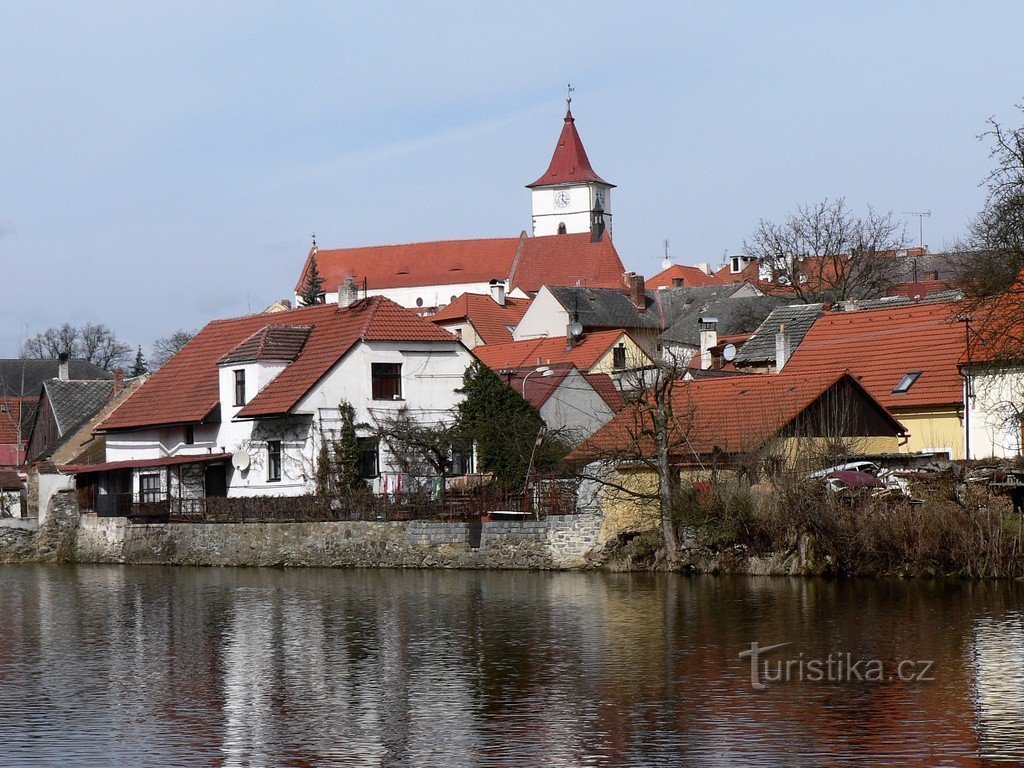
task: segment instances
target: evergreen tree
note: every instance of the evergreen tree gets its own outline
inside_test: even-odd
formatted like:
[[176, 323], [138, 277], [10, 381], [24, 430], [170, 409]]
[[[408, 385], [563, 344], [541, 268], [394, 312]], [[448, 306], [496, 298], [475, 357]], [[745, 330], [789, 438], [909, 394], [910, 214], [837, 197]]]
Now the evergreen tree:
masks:
[[148, 372], [148, 366], [141, 349], [141, 344], [137, 348], [137, 352], [133, 366], [130, 371], [130, 376], [135, 377], [140, 376]]
[[320, 494], [366, 488], [360, 474], [360, 452], [357, 435], [358, 426], [355, 422], [355, 410], [351, 404], [343, 400], [338, 407], [341, 424], [339, 430], [331, 433], [330, 437], [323, 435], [317, 461], [316, 474], [317, 489]]
[[475, 361], [465, 372], [461, 391], [466, 397], [458, 405], [459, 428], [464, 436], [476, 443], [479, 469], [483, 472], [491, 472], [509, 490], [521, 490], [526, 478], [530, 457], [543, 424], [539, 412], [516, 391], [504, 383], [498, 374], [479, 361]]
[[310, 267], [302, 290], [299, 295], [302, 306], [310, 306], [321, 302], [323, 284], [323, 280], [319, 273], [315, 254], [311, 260]]

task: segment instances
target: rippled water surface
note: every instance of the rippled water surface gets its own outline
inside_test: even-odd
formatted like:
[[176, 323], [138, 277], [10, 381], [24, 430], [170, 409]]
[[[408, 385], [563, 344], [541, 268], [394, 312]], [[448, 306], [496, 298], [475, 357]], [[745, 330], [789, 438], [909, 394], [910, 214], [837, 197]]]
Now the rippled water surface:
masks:
[[[586, 574], [150, 568], [105, 566], [0, 566], [0, 765], [63, 766], [766, 766], [1014, 765], [1024, 763], [1024, 583], [983, 584]], [[754, 642], [791, 644], [766, 654], [770, 670], [835, 654], [879, 662], [889, 676], [901, 661], [932, 662], [925, 682], [813, 681], [798, 675], [753, 689], [750, 662], [737, 656]]]

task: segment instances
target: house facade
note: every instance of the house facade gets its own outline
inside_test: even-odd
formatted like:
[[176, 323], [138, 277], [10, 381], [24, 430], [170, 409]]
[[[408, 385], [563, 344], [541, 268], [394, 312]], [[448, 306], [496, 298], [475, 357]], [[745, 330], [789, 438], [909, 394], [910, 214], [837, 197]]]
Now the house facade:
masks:
[[372, 435], [376, 424], [399, 413], [420, 422], [444, 421], [461, 396], [456, 392], [472, 354], [451, 334], [389, 300], [375, 296], [347, 306], [321, 305], [268, 315], [257, 315], [211, 323], [98, 427], [106, 440], [103, 463], [70, 467], [87, 502], [100, 514], [124, 514], [126, 505], [143, 505], [166, 499], [191, 499], [212, 496], [300, 495], [314, 491], [321, 445], [335, 436], [344, 422], [345, 403], [352, 406], [359, 436], [360, 473], [375, 492], [386, 488], [396, 463]]

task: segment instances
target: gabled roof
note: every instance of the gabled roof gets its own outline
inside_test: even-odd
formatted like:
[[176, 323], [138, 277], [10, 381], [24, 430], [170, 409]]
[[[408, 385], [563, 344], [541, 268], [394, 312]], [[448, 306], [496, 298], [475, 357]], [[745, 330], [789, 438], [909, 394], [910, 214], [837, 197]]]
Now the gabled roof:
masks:
[[560, 363], [573, 363], [582, 371], [589, 371], [626, 332], [622, 328], [585, 334], [572, 349], [567, 349], [566, 337], [548, 337], [494, 345], [487, 345], [474, 348], [473, 354], [492, 369], [501, 370]]
[[823, 304], [792, 304], [775, 307], [757, 329], [744, 343], [735, 357], [736, 364], [752, 364], [776, 361], [776, 334], [783, 325], [789, 338], [790, 352], [797, 348], [815, 321], [824, 314]]
[[501, 376], [508, 386], [520, 394], [533, 406], [539, 410], [576, 367], [571, 363], [557, 363], [549, 366], [551, 372], [546, 376], [537, 372], [536, 367], [526, 367], [503, 370]]
[[610, 375], [606, 373], [583, 373], [584, 377], [612, 410], [613, 412], [617, 412], [622, 409], [625, 403], [625, 399], [622, 393], [616, 386]]
[[[923, 302], [888, 308], [830, 312], [817, 319], [794, 352], [782, 372], [797, 375], [811, 375], [848, 370], [887, 408], [962, 404], [962, 381], [956, 363], [966, 348], [965, 328], [956, 318], [959, 305], [953, 302]], [[913, 372], [922, 373], [905, 393], [894, 393], [904, 376]]]
[[531, 184], [525, 185], [529, 188], [567, 184], [593, 182], [614, 187], [596, 174], [592, 167], [576, 128], [571, 111], [567, 110], [562, 129], [548, 168], [543, 175]]
[[576, 285], [606, 287], [617, 287], [621, 285], [622, 276], [625, 269], [610, 237], [606, 236], [595, 243], [588, 232], [525, 238], [522, 249], [511, 271], [509, 283], [510, 289], [518, 288], [532, 294], [545, 285]]
[[48, 400], [55, 419], [59, 436], [64, 436], [75, 430], [100, 410], [114, 396], [113, 383], [109, 380], [67, 380], [53, 379], [44, 383], [44, 395]]
[[625, 289], [548, 285], [548, 290], [571, 317], [575, 315], [578, 321], [586, 328], [606, 329], [611, 328], [639, 328], [660, 329], [660, 319], [655, 302], [648, 294], [644, 296], [645, 308], [642, 312], [635, 306]]
[[[38, 397], [44, 381], [59, 378], [59, 361], [55, 359], [0, 359], [0, 396], [24, 396], [34, 398]], [[86, 360], [73, 359], [69, 361], [69, 379], [112, 379], [112, 374]]]
[[[971, 341], [970, 356], [964, 350], [960, 363], [984, 364], [996, 362], [1018, 364], [1024, 361], [1024, 269], [1022, 269], [1008, 289], [1000, 295], [981, 301], [976, 301], [964, 309], [964, 315], [970, 317]], [[967, 329], [960, 322], [965, 334]]]
[[306, 325], [291, 325], [273, 324], [260, 329], [235, 347], [219, 361], [219, 365], [235, 364], [249, 362], [292, 362], [298, 357], [313, 327]]
[[698, 347], [700, 343], [699, 317], [704, 316], [713, 316], [718, 320], [717, 331], [719, 337], [751, 333], [757, 329], [774, 308], [786, 302], [784, 298], [773, 296], [758, 296], [734, 297], [722, 293], [723, 288], [712, 287], [695, 290], [707, 293], [708, 299], [704, 301], [695, 300], [680, 313], [674, 323], [659, 337], [664, 341]]
[[[400, 287], [423, 287], [487, 283], [494, 279], [506, 280], [510, 290], [517, 288], [533, 293], [544, 284], [618, 285], [624, 268], [609, 237], [593, 243], [588, 233], [535, 237], [527, 237], [523, 232], [519, 237], [428, 242], [310, 251], [296, 285], [295, 292], [301, 292], [314, 255], [325, 291], [334, 292], [350, 275], [361, 289], [378, 290]], [[425, 301], [447, 302], [450, 296], [428, 296]]]
[[[854, 379], [844, 372], [796, 375], [784, 373], [774, 375], [741, 375], [678, 381], [673, 384], [670, 397], [676, 421], [672, 428], [672, 457], [677, 462], [690, 463], [718, 452], [735, 455], [754, 452], [779, 435], [824, 395], [835, 388], [847, 388], [882, 419], [889, 434], [905, 433], [903, 426]], [[650, 456], [655, 450], [644, 421], [650, 416], [642, 407], [628, 406], [582, 445], [574, 454], [575, 458]], [[863, 425], [851, 432], [866, 431]]]
[[506, 296], [504, 305], [499, 304], [488, 295], [465, 293], [428, 319], [432, 322], [442, 325], [464, 321], [469, 321], [485, 344], [507, 343], [513, 340], [512, 333], [508, 327], [517, 325], [531, 304], [531, 300]]
[[[649, 289], [657, 289], [665, 287], [696, 287], [710, 285], [721, 284], [723, 281], [714, 275], [709, 275], [696, 266], [673, 264], [647, 280], [645, 285]], [[675, 280], [682, 280], [682, 286], [675, 286]], [[734, 282], [731, 279], [724, 282]]]
[[370, 297], [341, 310], [334, 304], [306, 307], [272, 315], [256, 315], [210, 322], [182, 350], [163, 366], [98, 427], [103, 431], [200, 422], [208, 418], [219, 403], [219, 360], [240, 343], [268, 325], [310, 326], [311, 330], [301, 353], [239, 412], [242, 417], [285, 414], [360, 340], [447, 342], [456, 342], [451, 334], [383, 297]]

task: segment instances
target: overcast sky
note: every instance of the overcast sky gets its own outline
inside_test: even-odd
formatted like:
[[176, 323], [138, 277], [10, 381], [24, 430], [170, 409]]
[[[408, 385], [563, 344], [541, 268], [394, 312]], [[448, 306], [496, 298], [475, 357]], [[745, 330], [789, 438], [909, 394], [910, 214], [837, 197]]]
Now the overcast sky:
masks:
[[868, 204], [895, 212], [929, 210], [924, 239], [935, 251], [959, 234], [982, 203], [989, 148], [975, 138], [991, 114], [1015, 126], [1024, 121], [1013, 105], [1024, 100], [1024, 13], [1018, 3], [900, 3], [645, 4], [589, 1], [528, 4], [238, 3], [26, 4], [0, 7], [0, 356], [15, 355], [20, 339], [60, 322], [104, 322], [134, 345], [217, 318], [257, 311], [291, 292], [314, 230], [322, 247], [519, 234], [531, 224], [528, 184], [545, 169], [560, 129], [567, 81], [575, 86], [573, 114], [596, 171], [614, 184], [615, 243], [627, 267], [647, 275], [658, 271], [665, 237], [677, 262], [718, 261], [737, 250], [760, 218], [779, 219], [799, 204], [842, 195], [857, 210]]

